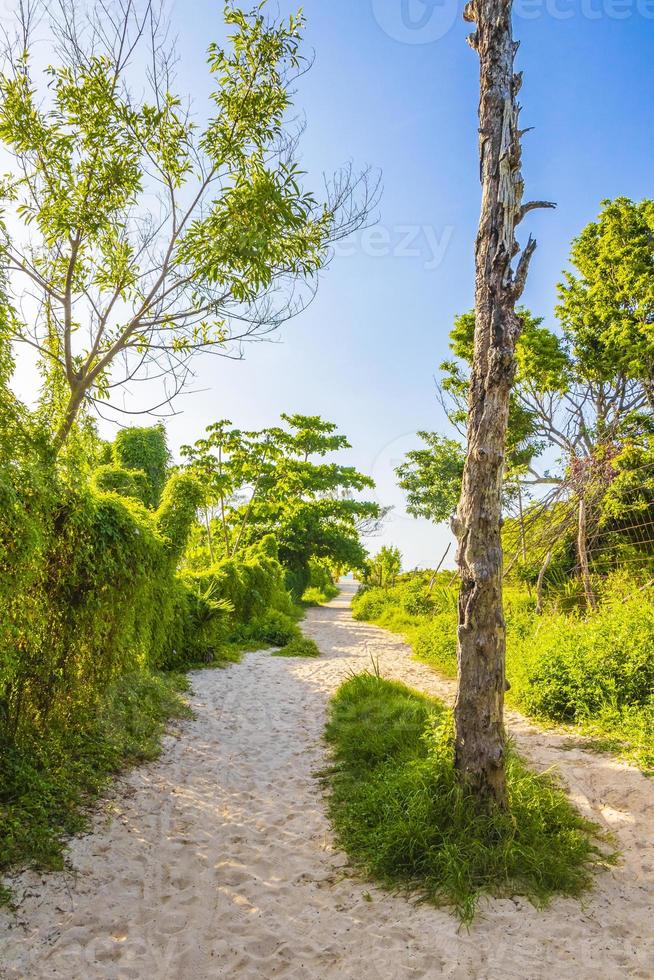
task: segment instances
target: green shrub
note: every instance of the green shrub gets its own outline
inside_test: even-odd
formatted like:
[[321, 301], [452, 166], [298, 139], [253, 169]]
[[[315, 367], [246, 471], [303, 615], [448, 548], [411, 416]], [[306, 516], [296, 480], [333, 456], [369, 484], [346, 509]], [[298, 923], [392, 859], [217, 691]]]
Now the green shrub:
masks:
[[386, 609], [395, 607], [397, 594], [395, 590], [372, 587], [362, 587], [353, 599], [352, 606], [353, 615], [356, 620], [373, 621], [377, 620]]
[[425, 583], [419, 579], [409, 582], [402, 588], [400, 597], [401, 605], [405, 612], [412, 616], [420, 616], [429, 615], [435, 610], [435, 599], [425, 586]]
[[240, 640], [249, 644], [261, 645], [261, 647], [285, 647], [300, 637], [300, 632], [295, 620], [287, 615], [276, 610], [269, 610], [263, 617], [244, 627], [235, 635], [235, 639]]
[[[509, 700], [537, 719], [578, 725], [648, 768], [652, 767], [651, 731], [647, 736], [647, 727], [654, 711], [654, 604], [647, 592], [638, 592], [639, 582], [619, 574], [605, 581], [602, 593], [604, 604], [597, 613], [583, 618], [578, 612], [564, 613], [555, 607], [539, 617], [535, 610], [535, 598], [525, 590], [511, 585], [505, 591], [505, 609], [507, 624], [507, 674], [511, 687]], [[403, 577], [393, 589], [364, 589], [354, 598], [354, 617], [370, 621], [405, 636], [419, 658], [448, 677], [456, 677], [457, 590], [438, 583], [429, 595], [434, 611], [426, 616], [422, 602], [425, 586], [425, 573]]]
[[654, 606], [643, 597], [628, 603], [602, 607], [599, 612], [585, 619], [553, 614], [540, 621], [531, 633], [512, 640], [512, 659], [517, 656], [523, 663], [516, 684], [516, 698], [531, 713], [559, 721], [584, 722], [607, 709], [617, 710], [642, 708], [651, 704], [654, 691]]
[[334, 750], [334, 766], [326, 775], [330, 788], [329, 808], [337, 839], [357, 867], [385, 887], [405, 889], [437, 904], [451, 904], [462, 921], [471, 921], [481, 895], [506, 896], [522, 895], [541, 907], [555, 894], [579, 896], [592, 884], [594, 868], [607, 862], [597, 846], [596, 829], [582, 819], [549, 776], [532, 774], [511, 751], [508, 762], [509, 812], [480, 808], [459, 783], [453, 761], [453, 722], [441, 704], [400, 685], [366, 673], [343, 684], [332, 701], [327, 736]]
[[442, 573], [434, 577], [431, 572], [418, 572], [401, 575], [394, 586], [384, 587], [363, 586], [353, 600], [353, 614], [356, 619], [371, 621], [390, 621], [423, 622], [435, 614], [456, 611], [458, 592], [458, 585], [453, 586], [451, 572]]
[[[170, 540], [161, 536], [155, 515], [137, 501], [67, 481], [45, 460], [4, 475], [1, 485], [12, 508], [0, 517], [0, 597], [7, 600], [0, 605], [0, 740], [22, 752], [22, 746], [51, 741], [58, 732], [82, 726], [95, 714], [107, 688], [124, 674], [161, 666], [169, 650], [184, 644], [190, 635], [188, 592], [178, 580]], [[20, 545], [15, 540], [15, 528], [24, 527]], [[183, 537], [183, 526], [178, 522], [177, 533]]]
[[217, 595], [232, 603], [232, 622], [235, 627], [249, 624], [263, 617], [271, 608], [292, 617], [294, 613], [294, 606], [286, 590], [284, 571], [278, 560], [275, 538], [268, 536], [239, 555], [220, 561], [208, 571], [216, 583]]
[[160, 665], [163, 670], [181, 671], [200, 666], [222, 665], [235, 659], [228, 647], [232, 608], [230, 602], [218, 596], [216, 585], [210, 575], [182, 574], [173, 585], [173, 620], [168, 629], [168, 638], [163, 638]]
[[164, 427], [160, 425], [147, 428], [128, 428], [118, 431], [113, 447], [113, 456], [116, 466], [125, 470], [134, 471], [145, 474], [147, 490], [145, 502], [148, 507], [155, 509], [159, 506], [162, 494], [167, 481], [170, 456], [166, 443], [166, 435]]

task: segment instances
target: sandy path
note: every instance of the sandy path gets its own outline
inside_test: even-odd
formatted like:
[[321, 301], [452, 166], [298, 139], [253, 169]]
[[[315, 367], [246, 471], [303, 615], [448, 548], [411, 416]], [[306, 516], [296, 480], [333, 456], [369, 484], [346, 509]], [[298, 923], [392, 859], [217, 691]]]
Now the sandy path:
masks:
[[377, 628], [353, 622], [348, 607], [351, 586], [329, 607], [309, 612], [306, 628], [325, 652], [322, 661], [292, 661], [253, 653], [241, 666], [193, 675], [195, 720], [181, 725], [159, 762], [129, 775], [93, 834], [73, 841], [70, 853], [75, 875], [22, 875], [15, 884], [23, 899], [17, 918], [0, 914], [0, 973], [1, 977], [134, 978], [152, 980], [190, 980], [213, 977], [260, 978], [420, 978], [585, 978], [654, 977], [654, 783], [624, 764], [580, 751], [562, 752], [564, 737], [536, 731], [516, 715], [510, 721], [522, 749], [541, 767], [558, 763], [580, 808], [616, 831], [625, 859], [621, 867], [600, 877], [597, 889], [584, 905], [561, 899], [543, 914], [521, 901], [490, 901], [469, 934], [446, 912], [418, 906], [348, 876], [344, 857], [333, 849], [315, 772], [325, 764], [322, 735], [327, 697], [350, 670], [360, 670], [378, 657], [383, 673], [440, 696], [451, 697], [452, 685], [439, 679], [425, 666], [411, 661], [405, 644]]

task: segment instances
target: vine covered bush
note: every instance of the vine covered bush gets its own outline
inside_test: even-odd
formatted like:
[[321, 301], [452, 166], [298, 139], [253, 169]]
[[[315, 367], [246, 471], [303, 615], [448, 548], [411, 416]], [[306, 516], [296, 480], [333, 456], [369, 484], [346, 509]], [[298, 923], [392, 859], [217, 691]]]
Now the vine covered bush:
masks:
[[176, 584], [176, 555], [161, 528], [158, 515], [132, 499], [90, 487], [71, 487], [53, 477], [49, 485], [48, 505], [44, 512], [41, 500], [36, 507], [13, 487], [14, 509], [32, 529], [31, 543], [19, 557], [14, 549], [4, 548], [3, 595], [8, 593], [17, 570], [21, 583], [4, 612], [11, 620], [11, 629], [3, 632], [3, 639], [10, 642], [13, 655], [5, 649], [0, 677], [0, 701], [3, 705], [3, 721], [15, 740], [68, 725], [78, 714], [94, 710], [99, 695], [115, 678], [130, 671], [160, 667], [179, 621], [179, 605], [185, 600]]
[[148, 493], [144, 502], [148, 507], [156, 508], [159, 504], [167, 480], [170, 456], [166, 443], [165, 429], [161, 425], [150, 428], [128, 428], [119, 431], [112, 447], [113, 463], [118, 467], [128, 471], [144, 474]]
[[146, 506], [151, 493], [147, 477], [143, 471], [128, 470], [114, 464], [106, 464], [97, 468], [92, 475], [92, 486], [100, 492], [114, 492], [118, 494], [141, 502]]
[[295, 609], [285, 587], [274, 538], [266, 538], [237, 555], [198, 572], [183, 571], [183, 558], [203, 497], [202, 488], [190, 474], [166, 470], [168, 453], [162, 429], [125, 431], [114, 446], [86, 445], [84, 453], [55, 463], [39, 421], [12, 402], [16, 415], [3, 414], [4, 440], [0, 449], [0, 754], [0, 869], [22, 862], [50, 868], [60, 864], [61, 834], [76, 831], [83, 825], [80, 806], [99, 791], [118, 766], [137, 759], [136, 742], [143, 744], [143, 758], [154, 754], [164, 718], [184, 711], [176, 671], [233, 659], [237, 648], [251, 644], [284, 646], [299, 638]]

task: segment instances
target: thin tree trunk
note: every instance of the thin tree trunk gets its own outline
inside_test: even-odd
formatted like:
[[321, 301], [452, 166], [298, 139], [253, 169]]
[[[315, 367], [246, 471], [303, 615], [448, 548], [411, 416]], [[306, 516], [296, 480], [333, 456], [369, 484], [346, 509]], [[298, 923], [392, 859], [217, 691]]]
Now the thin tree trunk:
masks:
[[71, 390], [71, 394], [61, 424], [54, 437], [53, 447], [56, 455], [59, 455], [69, 437], [83, 403], [86, 391], [84, 387], [81, 385]]
[[530, 238], [514, 273], [511, 262], [520, 250], [515, 238], [516, 226], [528, 211], [545, 203], [522, 205], [521, 150], [517, 99], [522, 77], [514, 74], [515, 44], [512, 37], [511, 0], [474, 0], [466, 6], [465, 19], [477, 24], [469, 42], [480, 56], [480, 143], [482, 206], [476, 249], [476, 314], [475, 345], [470, 390], [467, 455], [464, 472], [462, 496], [453, 527], [459, 542], [458, 561], [461, 578], [458, 639], [459, 684], [455, 713], [456, 735], [456, 766], [463, 782], [482, 801], [507, 806], [505, 767], [506, 741], [503, 716], [506, 687], [505, 664], [505, 623], [503, 614], [502, 495], [510, 396], [515, 374], [515, 348], [521, 326], [515, 306], [523, 291], [535, 242]]
[[211, 522], [208, 508], [205, 507], [204, 511], [205, 517], [205, 522], [207, 534], [208, 547], [209, 551], [210, 559], [213, 566], [214, 563], [214, 557], [213, 538], [211, 528]]
[[220, 494], [221, 521], [226, 555], [229, 559], [231, 556], [231, 550], [229, 532], [226, 516], [226, 507], [224, 494]]
[[451, 549], [451, 544], [449, 544], [436, 569], [433, 574], [429, 584], [428, 593], [431, 594], [433, 590], [435, 583], [437, 577]]
[[589, 610], [594, 611], [597, 609], [597, 602], [592, 583], [588, 554], [587, 521], [587, 505], [585, 495], [582, 493], [579, 499], [577, 551], [580, 570], [586, 602]]
[[527, 549], [523, 502], [522, 493], [522, 489], [520, 484], [518, 481], [518, 491], [519, 513], [521, 540], [523, 562], [526, 564], [527, 560]]
[[[523, 502], [522, 488], [519, 479], [517, 485], [518, 489], [519, 513], [523, 567], [527, 565], [527, 558], [528, 556]], [[532, 593], [531, 583], [527, 580], [527, 589], [530, 598]]]
[[551, 563], [553, 553], [549, 552], [546, 557], [545, 561], [539, 573], [537, 584], [537, 601], [536, 612], [539, 616], [543, 614], [543, 594], [545, 577]]
[[[226, 556], [230, 559], [231, 553], [229, 534], [226, 517], [226, 505], [224, 491], [221, 491], [220, 496], [220, 501], [221, 521], [223, 532], [223, 537], [225, 546]], [[218, 458], [219, 462], [219, 474], [222, 487], [223, 467], [223, 452], [222, 445], [219, 449], [219, 454]]]
[[254, 485], [252, 494], [245, 514], [233, 549], [232, 554], [236, 555], [238, 553], [243, 536], [249, 524], [255, 500], [257, 496], [263, 475], [263, 469], [267, 459], [267, 451], [260, 461], [261, 467]]

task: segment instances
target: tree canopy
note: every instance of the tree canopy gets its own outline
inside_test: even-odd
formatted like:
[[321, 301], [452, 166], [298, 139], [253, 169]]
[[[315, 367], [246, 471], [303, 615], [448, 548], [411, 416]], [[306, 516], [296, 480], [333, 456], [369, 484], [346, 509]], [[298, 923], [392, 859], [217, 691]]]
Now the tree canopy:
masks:
[[350, 448], [346, 437], [338, 433], [335, 425], [318, 417], [284, 414], [280, 426], [253, 432], [242, 432], [225, 420], [209, 427], [205, 438], [183, 450], [191, 470], [203, 483], [207, 508], [207, 547], [231, 555], [272, 533], [278, 542], [280, 560], [294, 579], [295, 592], [304, 592], [311, 559], [326, 559], [335, 567], [362, 568], [366, 557], [360, 538], [359, 522], [379, 517], [380, 509], [376, 503], [359, 499], [359, 493], [374, 487], [373, 481], [353, 468], [325, 460], [330, 454]]
[[[84, 21], [72, 0], [51, 5], [29, 0], [20, 7], [14, 36], [0, 80], [0, 140], [13, 158], [13, 170], [0, 184], [3, 213], [1, 260], [13, 302], [12, 335], [36, 350], [59, 389], [57, 445], [63, 444], [83, 405], [125, 410], [112, 396], [128, 382], [147, 381], [156, 395], [152, 410], [164, 410], [189, 381], [192, 354], [202, 350], [238, 357], [241, 342], [265, 335], [303, 306], [302, 288], [327, 261], [329, 245], [364, 222], [371, 202], [366, 174], [357, 179], [348, 168], [329, 183], [323, 202], [304, 186], [296, 155], [297, 135], [289, 121], [294, 79], [305, 67], [301, 50], [303, 15], [269, 19], [263, 3], [249, 13], [228, 3], [224, 17], [231, 35], [225, 48], [211, 42], [206, 60], [213, 83], [211, 118], [199, 128], [189, 105], [174, 92], [173, 53], [165, 46], [165, 23], [151, 2], [142, 7], [132, 0], [99, 8]], [[51, 33], [52, 63], [41, 72], [33, 52], [37, 22]], [[33, 295], [33, 311], [18, 310], [27, 291]], [[138, 64], [144, 60], [151, 66], [144, 81], [138, 74]]]
[[[505, 475], [508, 484], [518, 480], [524, 487], [564, 484], [580, 461], [615, 456], [618, 447], [648, 444], [652, 430], [650, 378], [654, 350], [651, 339], [654, 310], [651, 285], [654, 280], [654, 204], [647, 200], [637, 204], [623, 198], [605, 204], [597, 222], [591, 223], [572, 244], [571, 259], [575, 271], [569, 271], [559, 288], [558, 329], [547, 327], [542, 319], [524, 308], [519, 311], [521, 330], [516, 346], [516, 376], [511, 399]], [[442, 520], [450, 494], [457, 453], [455, 440], [427, 435], [428, 449], [407, 455], [407, 461], [398, 472], [413, 508], [417, 493], [446, 503], [432, 511], [433, 520]], [[473, 354], [475, 322], [474, 312], [457, 317], [449, 339], [454, 358], [443, 363], [439, 392], [451, 424], [462, 433], [468, 413], [469, 370]], [[418, 508], [418, 516], [429, 516], [429, 508]]]
[[440, 523], [449, 519], [455, 511], [461, 491], [464, 460], [464, 451], [461, 443], [434, 433], [420, 432], [419, 436], [425, 444], [425, 448], [407, 452], [405, 462], [396, 469], [400, 487], [407, 493], [407, 510], [412, 516]]

